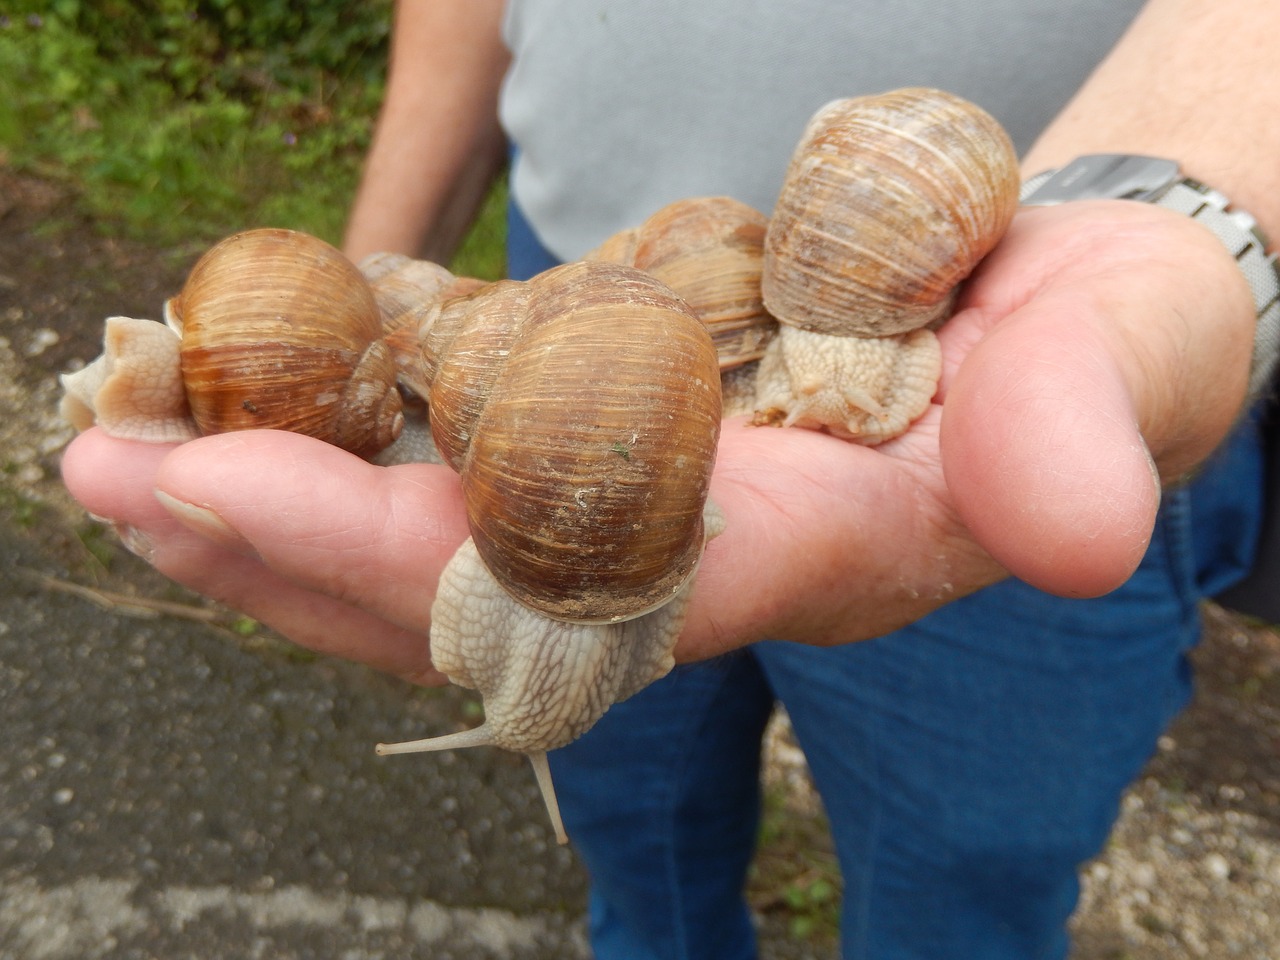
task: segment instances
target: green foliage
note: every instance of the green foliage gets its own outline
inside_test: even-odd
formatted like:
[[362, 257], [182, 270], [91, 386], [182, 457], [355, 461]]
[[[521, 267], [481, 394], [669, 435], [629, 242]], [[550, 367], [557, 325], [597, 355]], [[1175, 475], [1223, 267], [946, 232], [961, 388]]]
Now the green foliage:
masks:
[[241, 99], [268, 91], [269, 87], [303, 89], [313, 80], [317, 71], [346, 82], [379, 83], [385, 65], [392, 0], [367, 0], [358, 4], [327, 0], [302, 4], [291, 0], [88, 0], [18, 1], [9, 17], [12, 25], [41, 29], [58, 26], [90, 40], [100, 58], [108, 62], [133, 61], [151, 77], [166, 81], [183, 98], [206, 93], [212, 88]]
[[118, 542], [105, 524], [95, 521], [89, 521], [77, 528], [76, 535], [84, 550], [94, 574], [110, 570], [118, 548]]
[[837, 883], [821, 875], [813, 876], [796, 877], [784, 888], [783, 898], [789, 912], [788, 929], [792, 937], [798, 939], [831, 939], [838, 928], [839, 914], [839, 887]]
[[263, 224], [296, 227], [335, 241], [351, 198], [382, 93], [391, 0], [358, 4], [168, 0], [56, 0], [52, 4], [25, 1], [0, 17], [0, 75], [8, 92], [0, 103], [0, 159], [18, 168], [76, 183], [89, 213], [158, 244], [200, 247], [233, 229]]
[[233, 632], [242, 637], [248, 638], [256, 635], [260, 629], [260, 625], [258, 621], [245, 615], [240, 615], [231, 621], [230, 628]]
[[36, 526], [43, 505], [37, 500], [9, 484], [7, 480], [16, 470], [14, 464], [5, 464], [0, 471], [0, 515], [19, 528], [29, 529]]
[[826, 818], [822, 813], [800, 812], [788, 805], [785, 788], [775, 787], [765, 792], [757, 851], [748, 882], [748, 897], [758, 911], [780, 913], [792, 938], [816, 944], [831, 944], [837, 940], [839, 928], [842, 883]]

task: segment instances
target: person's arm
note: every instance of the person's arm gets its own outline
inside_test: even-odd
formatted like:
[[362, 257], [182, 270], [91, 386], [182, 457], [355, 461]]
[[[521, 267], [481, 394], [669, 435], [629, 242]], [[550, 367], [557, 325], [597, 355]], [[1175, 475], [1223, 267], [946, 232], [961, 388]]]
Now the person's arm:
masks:
[[1221, 191], [1258, 219], [1269, 237], [1280, 238], [1280, 128], [1280, 62], [1276, 58], [1275, 38], [1280, 27], [1280, 6], [1271, 0], [1234, 0], [1229, 4], [1210, 0], [1151, 0], [1120, 42], [1026, 155], [1022, 166], [1026, 175], [1061, 165], [1081, 154], [1110, 152], [1147, 154], [1179, 160], [1185, 172]]
[[498, 92], [509, 57], [500, 35], [502, 0], [401, 0], [397, 4], [386, 93], [356, 199], [352, 209], [343, 242], [344, 252], [355, 261], [372, 252], [396, 252], [447, 264], [504, 161], [506, 144], [497, 119]]

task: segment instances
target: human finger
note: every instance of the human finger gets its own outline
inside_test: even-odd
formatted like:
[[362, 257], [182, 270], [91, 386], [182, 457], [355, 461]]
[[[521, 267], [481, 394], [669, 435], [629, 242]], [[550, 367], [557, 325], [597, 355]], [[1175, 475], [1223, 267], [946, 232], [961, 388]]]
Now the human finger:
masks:
[[[77, 437], [64, 454], [62, 469], [67, 488], [90, 512], [113, 522], [136, 551], [142, 553], [160, 572], [200, 593], [224, 603], [263, 622], [295, 642], [316, 651], [355, 660], [418, 683], [439, 684], [444, 678], [432, 668], [426, 638], [426, 623], [399, 623], [308, 587], [269, 567], [252, 542], [213, 528], [206, 516], [192, 522], [191, 508], [168, 495], [155, 495], [156, 478], [175, 447], [116, 440], [94, 428]], [[191, 464], [197, 468], [203, 453]]]

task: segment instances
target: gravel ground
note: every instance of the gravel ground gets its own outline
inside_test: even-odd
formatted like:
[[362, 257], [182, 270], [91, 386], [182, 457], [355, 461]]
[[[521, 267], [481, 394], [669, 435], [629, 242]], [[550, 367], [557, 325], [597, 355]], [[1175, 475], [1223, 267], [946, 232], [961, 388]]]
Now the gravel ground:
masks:
[[[525, 765], [492, 750], [438, 756], [425, 776], [422, 764], [377, 761], [370, 743], [466, 724], [470, 705], [460, 693], [425, 694], [356, 667], [308, 658], [269, 636], [236, 634], [234, 616], [175, 590], [119, 549], [67, 499], [56, 479], [57, 452], [68, 437], [55, 415], [55, 373], [97, 353], [101, 321], [108, 312], [153, 316], [196, 250], [159, 264], [155, 252], [102, 237], [73, 215], [60, 190], [0, 170], [0, 556], [0, 715], [6, 735], [0, 750], [0, 958], [293, 957], [582, 957], [584, 877], [571, 852], [550, 845], [539, 801]], [[1280, 634], [1209, 605], [1206, 640], [1196, 655], [1198, 694], [1125, 799], [1122, 817], [1103, 856], [1085, 868], [1073, 960], [1166, 960], [1185, 957], [1280, 959]], [[835, 948], [819, 933], [796, 936], [781, 893], [757, 889], [766, 958], [828, 958]], [[814, 824], [803, 836], [814, 850], [783, 850], [783, 858], [822, 853], [821, 814], [782, 730], [771, 774], [790, 791], [789, 816]]]

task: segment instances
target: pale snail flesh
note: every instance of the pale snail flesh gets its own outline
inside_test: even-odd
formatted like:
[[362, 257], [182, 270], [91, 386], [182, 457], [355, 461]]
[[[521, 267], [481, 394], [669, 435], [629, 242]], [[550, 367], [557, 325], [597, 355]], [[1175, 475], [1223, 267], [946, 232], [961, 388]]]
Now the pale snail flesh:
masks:
[[783, 326], [761, 361], [757, 379], [758, 421], [819, 428], [864, 443], [879, 443], [901, 433], [929, 406], [941, 368], [940, 348], [932, 329], [948, 317], [959, 285], [1002, 237], [1018, 206], [1018, 162], [1010, 139], [997, 121], [977, 106], [951, 94], [927, 88], [906, 88], [879, 95], [833, 101], [813, 115], [792, 157], [767, 233], [762, 284], [764, 304]]
[[493, 744], [530, 755], [560, 839], [564, 839], [546, 769], [545, 752], [577, 739], [611, 706], [671, 670], [674, 647], [705, 541], [720, 530], [719, 515], [706, 501], [721, 418], [718, 359], [706, 329], [679, 297], [661, 282], [638, 270], [603, 262], [579, 262], [555, 268], [526, 282], [503, 281], [442, 305], [424, 339], [433, 435], [444, 459], [460, 472], [472, 536], [445, 568], [432, 613], [431, 647], [434, 665], [457, 683], [481, 692], [487, 719], [476, 730], [409, 744], [379, 746], [383, 754]]

